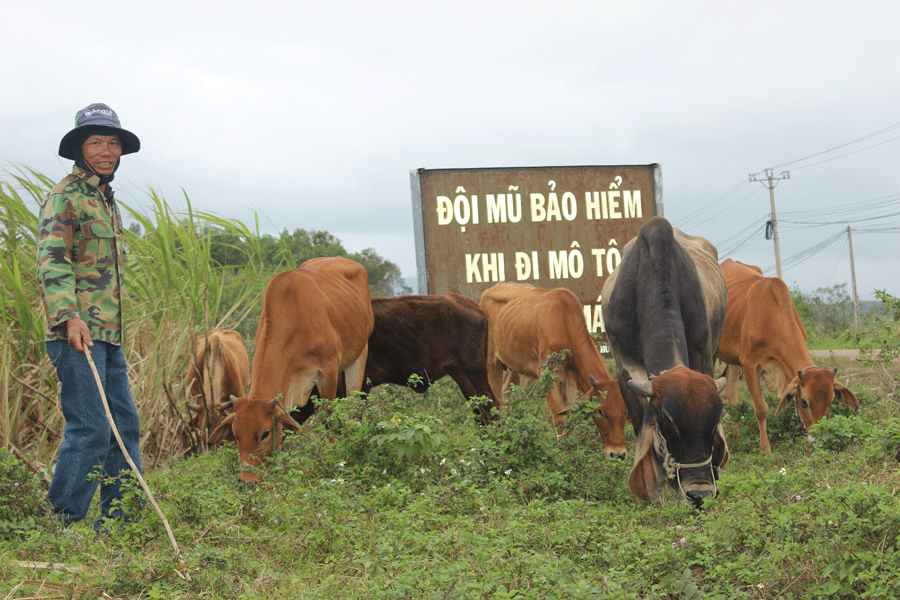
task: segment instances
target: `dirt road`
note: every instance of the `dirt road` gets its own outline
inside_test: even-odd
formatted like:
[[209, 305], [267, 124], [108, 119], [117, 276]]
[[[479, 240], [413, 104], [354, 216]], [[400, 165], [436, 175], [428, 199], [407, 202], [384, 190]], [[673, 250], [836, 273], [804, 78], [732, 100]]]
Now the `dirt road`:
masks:
[[857, 349], [839, 349], [835, 350], [810, 350], [812, 357], [829, 357], [833, 355], [838, 357], [847, 358], [859, 358], [861, 352]]

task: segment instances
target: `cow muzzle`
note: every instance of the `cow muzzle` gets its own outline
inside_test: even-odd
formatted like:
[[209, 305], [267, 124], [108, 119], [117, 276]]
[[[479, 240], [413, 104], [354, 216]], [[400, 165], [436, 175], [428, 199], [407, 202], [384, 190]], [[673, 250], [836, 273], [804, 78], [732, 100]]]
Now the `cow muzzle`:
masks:
[[[678, 463], [668, 450], [666, 441], [663, 435], [657, 431], [655, 437], [654, 443], [656, 455], [660, 460], [667, 481], [675, 490], [680, 501], [688, 500], [697, 508], [701, 508], [706, 498], [718, 496], [717, 483], [714, 468], [712, 464], [712, 452], [706, 460], [694, 463]], [[688, 469], [692, 470], [691, 476], [686, 478], [689, 482], [683, 481], [682, 471]], [[706, 472], [700, 470], [708, 467], [708, 478]]]
[[623, 448], [614, 448], [612, 449], [605, 449], [604, 453], [607, 460], [617, 459], [625, 461], [627, 454], [627, 450]]
[[701, 508], [706, 498], [715, 497], [716, 493], [715, 489], [690, 489], [685, 492], [687, 499], [691, 501], [696, 508]]
[[249, 456], [240, 456], [240, 479], [244, 482], [260, 482], [263, 480], [258, 473], [258, 471], [262, 464], [262, 459], [255, 454], [250, 454]]

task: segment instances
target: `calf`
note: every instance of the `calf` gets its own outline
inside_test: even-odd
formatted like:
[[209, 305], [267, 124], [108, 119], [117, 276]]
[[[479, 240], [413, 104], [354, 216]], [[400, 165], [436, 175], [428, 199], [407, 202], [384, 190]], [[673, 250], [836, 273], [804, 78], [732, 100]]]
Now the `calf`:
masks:
[[806, 332], [786, 284], [779, 278], [763, 276], [760, 268], [729, 259], [720, 263], [727, 283], [729, 300], [723, 333], [715, 356], [726, 365], [727, 385], [721, 397], [731, 404], [737, 404], [739, 378], [743, 371], [759, 427], [761, 448], [764, 454], [772, 453], [766, 425], [769, 409], [761, 389], [761, 379], [770, 392], [778, 392], [779, 402], [776, 413], [793, 404], [804, 430], [809, 445], [814, 441], [808, 430], [829, 414], [832, 401], [836, 399], [854, 407], [858, 407], [858, 401], [852, 392], [834, 378], [838, 370], [824, 369], [815, 366], [806, 342]]
[[219, 425], [224, 417], [223, 403], [230, 397], [243, 395], [249, 380], [249, 358], [240, 333], [230, 330], [215, 329], [196, 340], [195, 351], [191, 359], [185, 379], [185, 386], [189, 391], [190, 398], [185, 404], [192, 414], [190, 425], [196, 429], [213, 430]]
[[542, 289], [520, 283], [502, 282], [483, 292], [480, 303], [488, 320], [487, 373], [494, 396], [501, 405], [504, 395], [504, 371], [510, 371], [507, 380], [515, 377], [533, 379], [539, 377], [549, 356], [562, 350], [569, 350], [570, 355], [561, 362], [562, 371], [547, 395], [547, 402], [559, 437], [562, 433], [567, 413], [577, 398], [590, 398], [602, 392], [605, 396], [602, 408], [594, 418], [607, 458], [625, 459], [626, 453], [624, 438], [626, 411], [619, 385], [611, 378], [601, 356], [586, 327], [583, 308], [577, 297], [569, 289]]

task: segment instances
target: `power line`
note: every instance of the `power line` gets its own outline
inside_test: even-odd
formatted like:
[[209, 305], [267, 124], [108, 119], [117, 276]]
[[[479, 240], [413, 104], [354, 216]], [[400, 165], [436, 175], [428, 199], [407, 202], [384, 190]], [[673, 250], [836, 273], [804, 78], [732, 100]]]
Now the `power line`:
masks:
[[779, 224], [788, 224], [812, 227], [835, 225], [866, 222], [876, 220], [881, 220], [893, 217], [900, 216], [900, 211], [893, 213], [876, 215], [854, 219], [840, 219], [836, 221], [801, 221], [785, 219], [780, 219]]
[[785, 270], [790, 269], [806, 261], [846, 235], [846, 231], [843, 230], [838, 233], [803, 251], [791, 257], [785, 261], [786, 265], [783, 266]]
[[[783, 266], [784, 270], [788, 271], [810, 259], [844, 237], [848, 235], [847, 229], [844, 229], [839, 232], [824, 240], [816, 244], [797, 253], [784, 261]], [[853, 234], [883, 233], [888, 232], [900, 231], [900, 226], [889, 228], [852, 229]], [[765, 269], [771, 272], [772, 267]]]
[[834, 157], [813, 163], [796, 167], [792, 170], [799, 170], [814, 166], [842, 158], [854, 154], [900, 139], [900, 136], [899, 136], [879, 143]]
[[[774, 170], [820, 156], [860, 142], [894, 130], [900, 128], [900, 123], [896, 123], [878, 131], [866, 135], [862, 137], [827, 150], [822, 151], [808, 156], [771, 167], [770, 168]], [[900, 138], [892, 138], [892, 139], [861, 150], [860, 151], [886, 143]], [[805, 168], [812, 165], [797, 167], [795, 169]]]
[[[682, 228], [691, 228], [697, 226], [690, 221], [700, 216], [705, 215], [713, 207], [719, 205], [722, 201], [746, 186], [748, 182], [745, 180], [731, 189], [685, 217], [678, 225]], [[732, 208], [750, 196], [745, 196], [729, 206], [725, 210]]]
[[900, 196], [896, 199], [890, 199], [886, 201], [875, 202], [880, 199], [832, 208], [816, 209], [812, 216], [812, 220], [810, 211], [787, 213], [781, 218], [781, 223], [790, 225], [811, 227], [833, 225], [846, 225], [852, 223], [859, 223], [878, 220], [882, 221], [900, 216]]
[[[843, 219], [851, 215], [858, 215], [862, 213], [885, 209], [900, 208], [900, 194], [892, 194], [868, 200], [841, 204], [841, 205], [829, 207], [817, 207], [815, 210], [815, 216], [822, 218], [828, 217], [831, 218]], [[810, 213], [809, 209], [804, 211], [782, 212], [782, 221], [785, 217], [792, 218], [808, 217]]]
[[[720, 252], [720, 259], [731, 256], [748, 245], [753, 242], [757, 235], [765, 228], [765, 222], [760, 222], [756, 228], [749, 230], [749, 233], [730, 247]], [[722, 247], [731, 240], [728, 240], [716, 245], [717, 248]], [[745, 231], [741, 233], [746, 233], [746, 229]]]
[[853, 232], [860, 233], [885, 233], [900, 232], [900, 225], [896, 226], [877, 228], [865, 228], [859, 229], [855, 228]]
[[[746, 199], [751, 197], [756, 194], [759, 190], [754, 190], [754, 191], [746, 195], [739, 199], [735, 202], [716, 213], [709, 214], [706, 219], [694, 224], [690, 227], [698, 227], [705, 224], [731, 209], [735, 207]], [[746, 185], [747, 181], [741, 186]]]

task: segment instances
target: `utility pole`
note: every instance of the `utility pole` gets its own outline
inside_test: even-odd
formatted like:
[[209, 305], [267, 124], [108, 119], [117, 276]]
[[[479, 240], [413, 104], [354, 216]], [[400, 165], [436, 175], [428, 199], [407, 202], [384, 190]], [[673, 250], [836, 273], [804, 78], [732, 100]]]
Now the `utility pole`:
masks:
[[852, 240], [851, 229], [848, 225], [847, 230], [849, 246], [849, 252], [852, 284], [853, 300], [854, 304], [855, 318], [856, 331], [860, 331], [860, 324], [859, 305], [856, 280], [853, 247]]
[[789, 172], [787, 171], [781, 173], [778, 177], [774, 177], [773, 169], [765, 169], [765, 175], [768, 183], [756, 177], [760, 173], [748, 175], [751, 182], [758, 181], [767, 187], [770, 193], [770, 200], [772, 220], [771, 220], [775, 252], [777, 277], [781, 280], [782, 276], [781, 260], [775, 204], [774, 188], [779, 180], [789, 179]]

